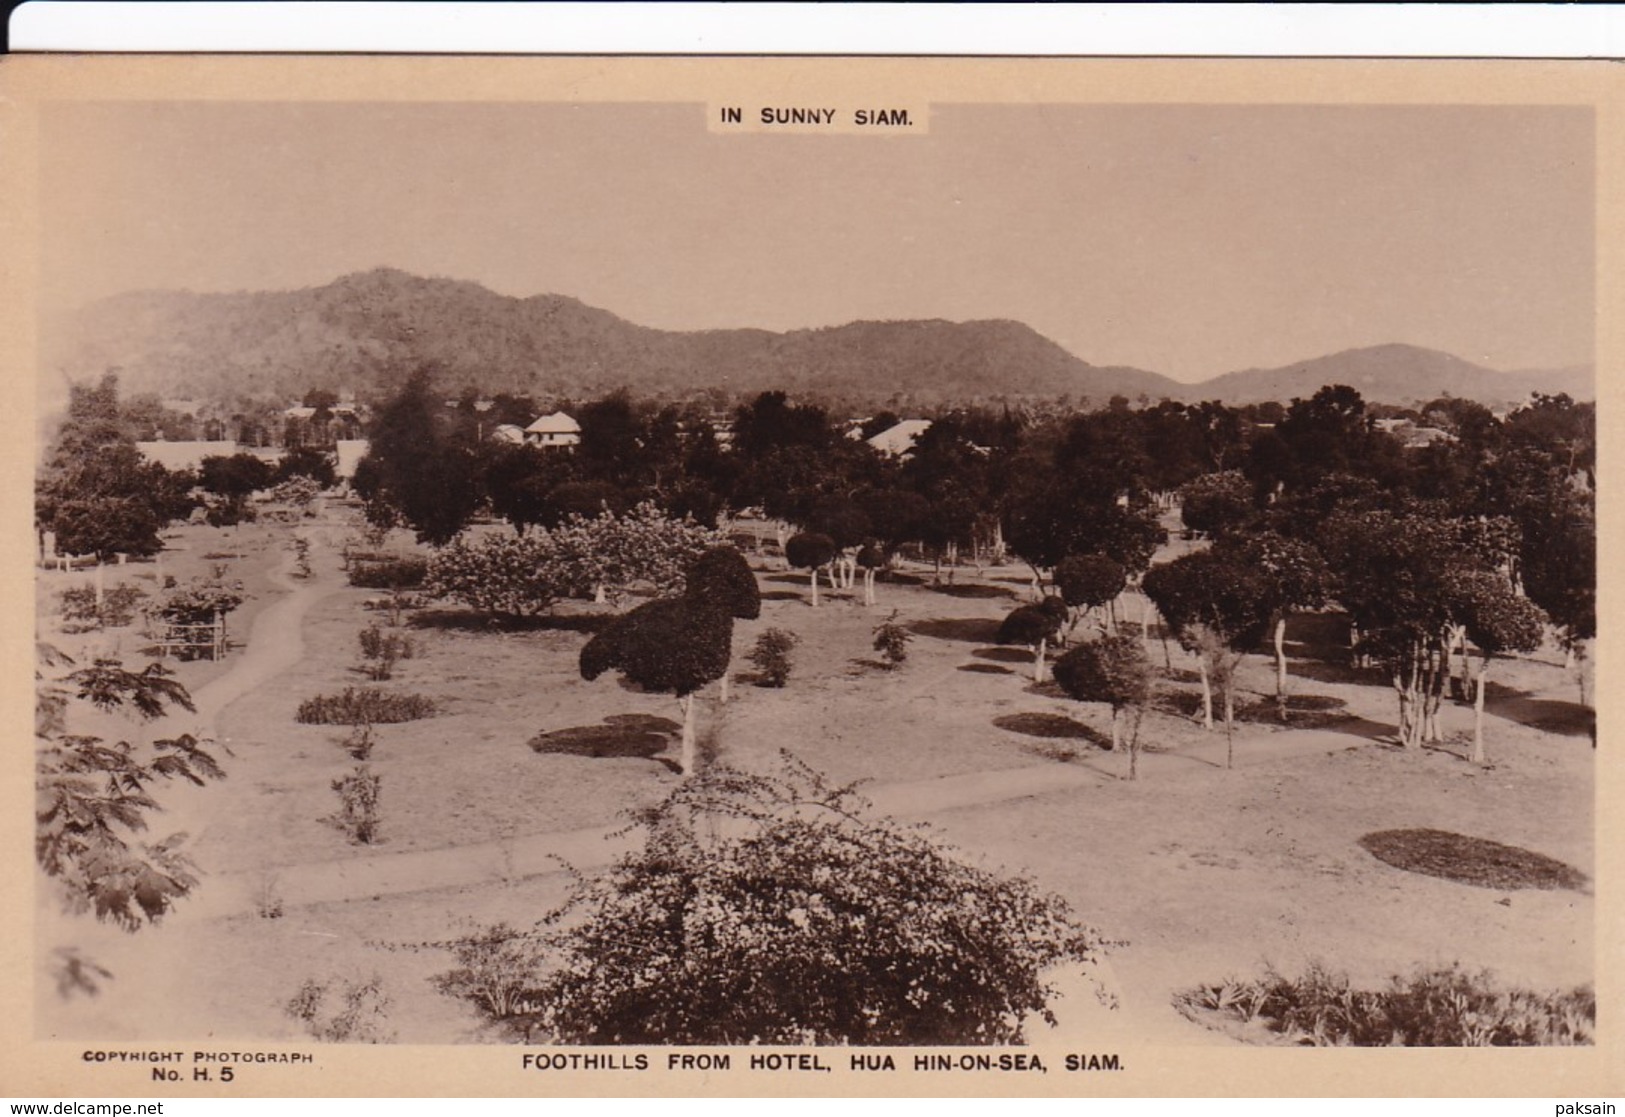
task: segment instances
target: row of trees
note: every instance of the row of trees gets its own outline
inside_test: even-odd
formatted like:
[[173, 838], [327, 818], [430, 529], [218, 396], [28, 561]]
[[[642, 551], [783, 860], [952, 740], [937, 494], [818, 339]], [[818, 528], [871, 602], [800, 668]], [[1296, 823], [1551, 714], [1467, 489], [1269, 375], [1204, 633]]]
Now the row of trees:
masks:
[[143, 458], [135, 442], [142, 431], [142, 409], [128, 408], [120, 402], [117, 375], [110, 372], [94, 385], [73, 385], [66, 413], [36, 479], [35, 522], [40, 531], [53, 533], [59, 553], [95, 556], [104, 560], [120, 553], [142, 558], [154, 554], [161, 548], [160, 533], [171, 522], [189, 517], [197, 507], [208, 509], [212, 523], [234, 523], [244, 517], [248, 495], [295, 478], [307, 478], [324, 488], [335, 484], [335, 468], [331, 456], [309, 447], [288, 452], [276, 465], [248, 453], [204, 458], [198, 470], [172, 470]]

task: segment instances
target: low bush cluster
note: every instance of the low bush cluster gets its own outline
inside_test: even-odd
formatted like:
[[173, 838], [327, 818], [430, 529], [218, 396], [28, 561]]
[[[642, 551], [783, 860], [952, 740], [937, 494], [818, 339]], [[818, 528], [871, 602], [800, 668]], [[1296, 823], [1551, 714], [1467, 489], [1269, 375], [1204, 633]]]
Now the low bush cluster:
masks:
[[147, 595], [135, 585], [121, 584], [106, 589], [99, 604], [95, 588], [89, 585], [65, 589], [59, 596], [64, 620], [101, 628], [122, 627], [133, 623], [141, 603]]
[[295, 719], [301, 723], [351, 726], [401, 723], [433, 716], [437, 709], [433, 700], [423, 695], [408, 693], [393, 693], [373, 688], [346, 688], [342, 694], [317, 696], [301, 702]]
[[1271, 1042], [1320, 1046], [1426, 1046], [1430, 1047], [1583, 1045], [1594, 1042], [1595, 994], [1588, 986], [1564, 992], [1540, 993], [1500, 986], [1488, 971], [1472, 973], [1458, 965], [1421, 971], [1408, 978], [1394, 976], [1385, 990], [1355, 989], [1346, 974], [1333, 973], [1321, 964], [1311, 964], [1301, 977], [1289, 978], [1272, 970], [1259, 980], [1230, 980], [1177, 993], [1174, 1004], [1185, 1014], [1203, 1022], [1260, 1027]]
[[372, 555], [367, 557], [351, 556], [348, 574], [349, 585], [360, 588], [393, 590], [416, 589], [423, 585], [430, 561], [425, 557], [409, 555], [396, 556]]

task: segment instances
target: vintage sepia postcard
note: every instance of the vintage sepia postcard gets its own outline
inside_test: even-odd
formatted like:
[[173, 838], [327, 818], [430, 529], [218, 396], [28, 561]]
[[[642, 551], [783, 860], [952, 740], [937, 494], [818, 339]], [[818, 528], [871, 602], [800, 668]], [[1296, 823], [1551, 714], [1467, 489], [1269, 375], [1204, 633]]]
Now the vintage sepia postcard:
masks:
[[1617, 1095], [1623, 1090], [1620, 713], [1597, 561], [1619, 369], [1625, 98], [1617, 66], [1590, 62], [38, 56], [0, 61], [1, 309], [10, 423], [6, 710], [20, 746], [5, 760], [2, 1080], [20, 1096], [808, 1095]]

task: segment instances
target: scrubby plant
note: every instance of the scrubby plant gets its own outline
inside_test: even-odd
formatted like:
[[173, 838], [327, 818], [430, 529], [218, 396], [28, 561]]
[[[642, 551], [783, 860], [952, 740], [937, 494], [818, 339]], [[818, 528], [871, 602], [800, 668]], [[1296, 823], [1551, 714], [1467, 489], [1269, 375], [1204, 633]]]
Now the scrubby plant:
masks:
[[310, 560], [310, 540], [302, 536], [296, 536], [293, 540], [293, 545], [295, 560], [295, 575], [303, 579], [311, 577], [312, 571]]
[[456, 958], [456, 968], [437, 975], [434, 982], [441, 993], [471, 1002], [482, 1016], [528, 1041], [537, 1018], [533, 991], [539, 983], [547, 948], [535, 932], [520, 932], [504, 922], [488, 926], [471, 928], [467, 934], [444, 945]]
[[390, 679], [397, 661], [414, 658], [415, 646], [410, 637], [400, 633], [386, 633], [376, 625], [369, 625], [359, 633], [360, 648], [366, 663], [363, 668], [368, 677], [376, 681], [384, 681]]
[[1032, 1017], [1053, 1023], [1049, 974], [1061, 964], [1092, 970], [1104, 948], [1098, 933], [1076, 922], [1066, 903], [1023, 878], [1004, 878], [969, 863], [921, 829], [867, 816], [851, 789], [831, 787], [816, 773], [787, 759], [783, 775], [767, 777], [714, 767], [679, 785], [667, 800], [640, 816], [646, 842], [603, 874], [580, 881], [571, 902], [542, 921], [553, 964], [532, 989], [541, 1028], [551, 1042], [602, 1044], [1019, 1044]]
[[347, 834], [355, 844], [372, 845], [378, 840], [381, 778], [372, 772], [366, 764], [360, 764], [350, 773], [331, 782], [331, 787], [340, 799], [340, 811], [333, 819], [334, 823]]
[[[379, 976], [375, 974], [363, 981], [307, 979], [284, 1007], [285, 1014], [301, 1023], [312, 1037], [323, 1042], [377, 1044], [391, 1042], [396, 1036], [386, 1023], [391, 1001]], [[335, 1008], [331, 1003], [335, 996], [339, 1003]]]
[[768, 629], [760, 634], [748, 655], [748, 659], [756, 669], [760, 686], [780, 688], [784, 686], [793, 668], [792, 651], [800, 639], [793, 633], [776, 627]]
[[342, 694], [317, 696], [301, 702], [295, 720], [304, 724], [349, 725], [366, 724], [370, 725], [399, 723], [430, 717], [437, 711], [434, 701], [423, 695], [408, 693], [393, 693], [373, 688], [346, 688]]
[[376, 743], [376, 737], [372, 724], [362, 723], [352, 727], [351, 733], [346, 736], [341, 743], [344, 748], [354, 759], [362, 761], [368, 760]]
[[106, 588], [98, 601], [95, 587], [87, 585], [65, 589], [59, 595], [64, 620], [93, 625], [99, 628], [123, 627], [133, 623], [147, 594], [138, 587], [127, 583]]
[[309, 476], [293, 476], [275, 485], [270, 491], [269, 496], [273, 502], [287, 505], [304, 513], [321, 494], [321, 485]]
[[906, 627], [897, 623], [898, 611], [894, 609], [885, 620], [873, 629], [873, 647], [882, 657], [887, 667], [894, 669], [906, 661], [908, 645], [913, 636]]
[[1273, 1042], [1296, 1045], [1465, 1047], [1470, 1046], [1559, 1046], [1592, 1044], [1595, 1023], [1595, 994], [1587, 985], [1564, 992], [1539, 993], [1500, 985], [1489, 971], [1470, 972], [1459, 964], [1392, 978], [1385, 989], [1355, 989], [1347, 975], [1334, 972], [1321, 963], [1311, 963], [1300, 977], [1287, 977], [1271, 969], [1260, 980], [1229, 980], [1182, 991], [1173, 1000], [1182, 1013], [1204, 1023], [1253, 1025]]

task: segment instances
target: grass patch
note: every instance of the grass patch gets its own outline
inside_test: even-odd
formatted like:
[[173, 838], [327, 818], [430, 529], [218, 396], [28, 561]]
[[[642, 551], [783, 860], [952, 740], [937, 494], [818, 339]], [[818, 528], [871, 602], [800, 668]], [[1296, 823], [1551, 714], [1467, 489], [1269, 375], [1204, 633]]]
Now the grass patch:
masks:
[[295, 719], [302, 724], [357, 725], [393, 724], [430, 717], [437, 711], [434, 701], [424, 695], [392, 693], [373, 688], [346, 688], [342, 694], [317, 696], [301, 702]]
[[1589, 882], [1585, 874], [1561, 862], [1529, 850], [1446, 831], [1427, 829], [1409, 829], [1372, 832], [1359, 839], [1360, 846], [1379, 860], [1396, 868], [1484, 888], [1496, 889], [1583, 890]]
[[1353, 989], [1348, 977], [1315, 962], [1300, 977], [1288, 978], [1272, 970], [1259, 980], [1228, 980], [1176, 993], [1174, 1006], [1189, 1018], [1245, 1041], [1305, 1046], [1400, 1046], [1427, 1047], [1591, 1045], [1595, 1023], [1595, 994], [1589, 986], [1548, 994], [1501, 987], [1488, 971], [1470, 972], [1457, 965], [1418, 972], [1409, 978], [1393, 977], [1386, 989]]
[[1010, 675], [1014, 673], [1010, 668], [994, 664], [974, 663], [959, 666], [958, 670], [971, 673]]

